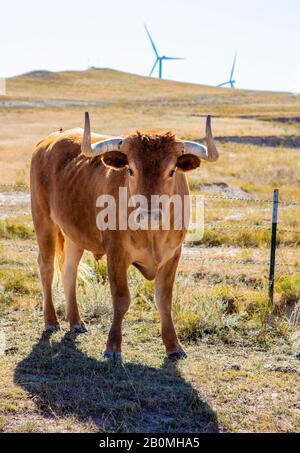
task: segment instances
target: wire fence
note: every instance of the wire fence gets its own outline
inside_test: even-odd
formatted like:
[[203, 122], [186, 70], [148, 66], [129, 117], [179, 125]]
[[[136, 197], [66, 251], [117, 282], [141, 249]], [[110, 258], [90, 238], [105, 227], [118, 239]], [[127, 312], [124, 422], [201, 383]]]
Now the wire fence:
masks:
[[[268, 199], [253, 198], [251, 197], [247, 198], [243, 197], [238, 197], [223, 195], [205, 195], [205, 199], [208, 200], [223, 200], [234, 201], [232, 202], [238, 201], [250, 203], [263, 203], [272, 205], [274, 200]], [[300, 203], [296, 202], [292, 200], [284, 200], [280, 201], [279, 199], [278, 204], [279, 205], [289, 207], [291, 206], [300, 207]]]
[[[244, 266], [251, 265], [260, 266], [264, 267], [269, 266], [270, 262], [268, 261], [247, 260], [243, 260], [223, 258], [213, 258], [207, 257], [203, 258], [197, 257], [190, 257], [184, 254], [181, 261], [195, 262], [203, 264], [207, 262], [208, 263], [218, 263], [238, 265], [246, 265]], [[291, 264], [285, 263], [277, 263], [276, 265], [277, 267], [288, 268], [296, 270], [300, 269], [300, 263]]]
[[[206, 228], [215, 229], [231, 230], [246, 229], [270, 231], [271, 230], [271, 226], [258, 225], [230, 225], [219, 223], [215, 223], [217, 224], [206, 224], [205, 226]], [[294, 229], [285, 228], [281, 228], [277, 231], [283, 232], [300, 234], [300, 229], [299, 231]]]
[[[206, 230], [222, 230], [220, 231], [241, 230], [264, 231], [270, 233], [271, 244], [270, 251], [270, 258], [268, 261], [264, 260], [250, 259], [241, 259], [222, 257], [203, 256], [200, 247], [193, 247], [193, 253], [188, 253], [186, 248], [181, 259], [182, 262], [190, 262], [192, 268], [194, 262], [203, 265], [206, 263], [214, 263], [237, 266], [256, 266], [260, 268], [269, 268], [270, 271], [269, 280], [270, 285], [274, 285], [275, 273], [275, 267], [289, 270], [299, 272], [300, 268], [300, 255], [294, 263], [283, 261], [290, 258], [281, 256], [281, 261], [276, 263], [276, 236], [277, 232], [282, 233], [291, 233], [300, 236], [300, 230], [284, 227], [278, 227], [277, 216], [278, 207], [292, 208], [300, 208], [300, 203], [293, 200], [279, 200], [275, 195], [279, 196], [277, 188], [274, 192], [274, 200], [248, 197], [229, 196], [228, 194], [212, 195], [208, 195], [204, 194], [204, 200], [206, 203], [210, 201], [220, 201], [233, 203], [254, 204], [264, 204], [272, 207], [272, 218], [270, 215], [270, 221], [269, 225], [261, 224], [230, 224], [223, 222], [208, 223], [204, 225]], [[37, 245], [14, 245], [20, 250], [36, 251]], [[274, 214], [276, 211], [276, 218], [274, 223]]]
[[270, 304], [273, 304], [273, 299], [275, 275], [275, 265], [277, 268], [292, 269], [297, 272], [300, 270], [300, 255], [297, 262], [293, 263], [280, 262], [276, 263], [277, 232], [286, 233], [300, 234], [300, 230], [284, 227], [278, 229], [278, 210], [279, 206], [288, 208], [291, 207], [300, 208], [300, 203], [290, 200], [279, 200], [279, 191], [275, 188], [274, 193], [273, 200], [269, 199], [248, 198], [224, 195], [205, 195], [205, 201], [210, 200], [249, 203], [260, 203], [272, 206], [272, 215], [270, 225], [227, 224], [222, 222], [204, 224], [206, 229], [227, 231], [230, 230], [250, 230], [269, 231], [271, 240], [270, 257], [270, 261], [262, 261], [250, 259], [237, 259], [222, 257], [201, 257], [199, 248], [199, 257], [195, 253], [182, 255], [182, 262], [197, 262], [198, 264], [213, 263], [218, 263], [226, 265], [247, 266], [256, 266], [269, 268], [269, 288]]

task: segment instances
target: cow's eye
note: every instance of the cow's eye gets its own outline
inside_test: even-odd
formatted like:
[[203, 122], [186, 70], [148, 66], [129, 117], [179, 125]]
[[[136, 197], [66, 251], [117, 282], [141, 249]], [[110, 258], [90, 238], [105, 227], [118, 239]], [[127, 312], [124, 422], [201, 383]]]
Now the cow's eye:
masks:
[[173, 171], [170, 171], [169, 176], [172, 177], [174, 176], [175, 172], [175, 170], [171, 170]]
[[134, 174], [132, 169], [130, 168], [128, 168], [128, 173], [129, 171], [130, 176], [134, 176], [132, 175]]

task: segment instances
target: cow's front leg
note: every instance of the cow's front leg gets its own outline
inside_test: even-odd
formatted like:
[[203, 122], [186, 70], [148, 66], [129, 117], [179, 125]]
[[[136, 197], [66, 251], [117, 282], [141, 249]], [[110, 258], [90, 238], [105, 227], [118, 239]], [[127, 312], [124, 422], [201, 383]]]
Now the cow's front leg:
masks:
[[166, 352], [169, 358], [175, 360], [188, 357], [186, 353], [181, 346], [178, 340], [174, 326], [172, 316], [172, 291], [179, 259], [181, 251], [177, 251], [179, 252], [161, 268], [156, 276], [155, 285], [155, 294], [156, 304], [160, 314], [161, 322], [161, 331], [162, 339], [166, 348]]
[[113, 307], [113, 319], [106, 346], [106, 349], [103, 356], [107, 358], [112, 358], [116, 361], [121, 361], [122, 328], [122, 322], [125, 315], [128, 310], [130, 303], [130, 294], [128, 286], [127, 276], [128, 264], [125, 259], [121, 255], [119, 250], [114, 253], [108, 254], [108, 272], [111, 290]]

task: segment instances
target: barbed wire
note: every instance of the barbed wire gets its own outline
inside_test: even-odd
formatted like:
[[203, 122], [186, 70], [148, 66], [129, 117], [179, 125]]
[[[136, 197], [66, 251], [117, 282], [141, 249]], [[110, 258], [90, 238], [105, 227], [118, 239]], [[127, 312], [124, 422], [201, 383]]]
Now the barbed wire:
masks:
[[[204, 264], [204, 263], [208, 262], [216, 262], [226, 264], [250, 265], [256, 265], [265, 267], [269, 266], [269, 262], [250, 260], [239, 260], [223, 258], [202, 258], [194, 257], [182, 256], [180, 261], [192, 261]], [[287, 267], [295, 269], [300, 268], [300, 264], [297, 263], [293, 264], [280, 263], [276, 263], [276, 267]]]
[[0, 189], [3, 188], [10, 188], [14, 190], [15, 191], [24, 191], [28, 192], [28, 195], [30, 192], [27, 184], [22, 184], [18, 185], [6, 183], [0, 183]]
[[[215, 258], [205, 257], [201, 258], [194, 255], [194, 254], [189, 256], [183, 254], [180, 261], [183, 262], [189, 261], [190, 262], [196, 262], [200, 264], [211, 263], [217, 263], [239, 265], [251, 265], [265, 267], [269, 267], [269, 262], [265, 261], [257, 261], [252, 259], [247, 260], [243, 260], [227, 258]], [[35, 245], [20, 245], [10, 244], [10, 247], [22, 251], [37, 251], [39, 246]], [[300, 263], [290, 264], [277, 262], [275, 267], [284, 268], [290, 268], [296, 270], [300, 269]]]
[[234, 229], [246, 229], [265, 230], [269, 230], [270, 232], [270, 227], [266, 226], [258, 225], [233, 225], [219, 224], [215, 224], [211, 223], [213, 224], [205, 224], [205, 228], [216, 229], [223, 229], [227, 230]]
[[[271, 226], [257, 225], [230, 225], [215, 223], [211, 223], [213, 224], [205, 224], [205, 228], [218, 229], [230, 230], [241, 229], [249, 229], [260, 230], [271, 231]], [[300, 231], [294, 230], [295, 229], [283, 228], [278, 228], [278, 232], [284, 232], [300, 234]]]
[[[271, 199], [249, 198], [235, 196], [221, 195], [207, 195], [204, 193], [202, 193], [205, 199], [225, 200], [232, 201], [239, 201], [248, 203], [260, 203], [273, 204], [273, 200]], [[292, 200], [281, 200], [283, 201], [278, 201], [278, 204], [289, 207], [290, 206], [300, 207], [300, 203]], [[3, 187], [12, 188], [18, 191], [20, 191], [20, 189], [28, 188], [26, 185], [16, 186], [14, 184], [4, 183], [0, 184], [0, 188]]]
[[[209, 263], [215, 263], [213, 262], [225, 264], [244, 265], [255, 265], [265, 267], [269, 267], [269, 262], [265, 261], [247, 260], [242, 260], [227, 258], [215, 258], [205, 257], [201, 258], [193, 255], [193, 256], [182, 255], [181, 260], [182, 262], [186, 261], [195, 262], [202, 264]], [[33, 245], [29, 246], [23, 245], [18, 246], [10, 244], [10, 247], [16, 249], [23, 251], [27, 250], [28, 251], [35, 251], [39, 248]], [[276, 263], [276, 267], [283, 267], [295, 269], [300, 269], [300, 264], [297, 263], [293, 264], [280, 263]]]
[[[236, 197], [232, 196], [232, 197], [224, 195], [207, 195], [203, 194], [204, 199], [220, 200], [237, 201], [253, 203], [260, 203], [273, 204], [273, 200], [268, 199], [250, 198]], [[300, 203], [295, 202], [291, 200], [284, 200], [282, 201], [278, 201], [278, 204], [286, 206], [293, 206], [300, 207]]]
[[15, 250], [24, 251], [37, 251], [38, 249], [38, 245], [33, 244], [31, 245], [21, 245], [9, 244], [8, 246], [13, 249]]
[[[255, 266], [267, 268], [270, 266], [270, 262], [266, 261], [259, 261], [251, 259], [238, 259], [223, 257], [214, 257], [196, 256], [193, 254], [188, 255], [183, 254], [180, 261], [183, 262], [197, 263], [203, 265], [211, 263], [221, 263], [227, 265], [250, 266]], [[229, 230], [244, 230], [271, 231], [271, 226], [263, 225], [233, 225], [218, 223], [208, 223], [204, 225], [206, 229]], [[235, 201], [247, 203], [260, 203], [273, 205], [274, 201], [269, 199], [247, 198], [235, 196], [219, 195], [203, 195], [204, 201], [211, 200]], [[282, 262], [276, 262], [276, 268], [291, 269], [297, 272], [300, 268], [300, 263], [289, 264]], [[39, 248], [34, 244], [28, 245], [23, 244], [21, 245], [9, 245], [13, 248], [19, 250], [35, 251]], [[282, 206], [291, 207], [300, 207], [300, 203], [295, 202], [291, 200], [286, 201], [279, 201], [278, 204]], [[282, 232], [300, 234], [300, 231], [289, 228], [279, 228], [277, 232]], [[198, 271], [196, 269], [189, 269], [188, 272]], [[0, 185], [2, 187], [7, 185]]]

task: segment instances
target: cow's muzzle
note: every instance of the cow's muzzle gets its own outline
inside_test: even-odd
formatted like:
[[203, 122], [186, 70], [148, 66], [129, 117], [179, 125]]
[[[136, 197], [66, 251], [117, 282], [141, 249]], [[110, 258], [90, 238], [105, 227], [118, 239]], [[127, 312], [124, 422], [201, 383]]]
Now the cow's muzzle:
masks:
[[140, 210], [139, 214], [141, 222], [159, 222], [161, 218], [161, 211], [160, 209], [157, 209], [153, 210]]
[[140, 226], [141, 229], [145, 229], [146, 230], [151, 229], [155, 230], [159, 228], [162, 222], [162, 213], [161, 209], [154, 209], [150, 210], [140, 209], [136, 211], [135, 218], [135, 223]]

